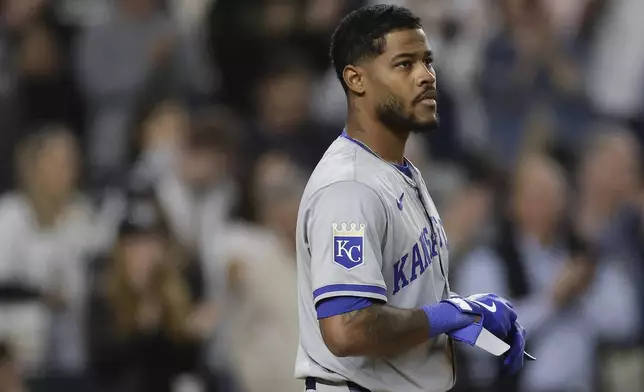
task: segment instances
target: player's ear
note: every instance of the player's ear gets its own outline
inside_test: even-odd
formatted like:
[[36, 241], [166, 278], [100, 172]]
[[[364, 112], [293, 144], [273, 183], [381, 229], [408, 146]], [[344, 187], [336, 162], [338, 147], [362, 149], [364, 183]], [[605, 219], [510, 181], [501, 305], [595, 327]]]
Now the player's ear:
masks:
[[347, 65], [344, 69], [343, 73], [343, 77], [348, 89], [357, 94], [360, 95], [364, 94], [364, 76], [363, 69], [357, 66], [351, 65]]

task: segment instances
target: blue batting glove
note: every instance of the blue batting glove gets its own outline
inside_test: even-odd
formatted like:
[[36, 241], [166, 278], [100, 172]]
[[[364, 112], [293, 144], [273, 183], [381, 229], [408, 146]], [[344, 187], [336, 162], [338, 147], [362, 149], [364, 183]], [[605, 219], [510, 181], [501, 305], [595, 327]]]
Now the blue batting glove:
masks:
[[526, 341], [526, 333], [523, 327], [519, 323], [518, 321], [515, 321], [513, 327], [510, 332], [507, 341], [510, 345], [510, 350], [508, 351], [504, 360], [503, 372], [510, 375], [516, 373], [522, 368], [524, 361], [524, 352]]
[[517, 318], [517, 315], [510, 302], [496, 295], [495, 294], [477, 294], [467, 297], [454, 296], [440, 302], [449, 303], [463, 313], [478, 315], [482, 318], [479, 322], [467, 327], [453, 332], [449, 334], [453, 339], [473, 345], [479, 335], [482, 328], [484, 328], [494, 335], [502, 340], [506, 340], [513, 327], [513, 325]]

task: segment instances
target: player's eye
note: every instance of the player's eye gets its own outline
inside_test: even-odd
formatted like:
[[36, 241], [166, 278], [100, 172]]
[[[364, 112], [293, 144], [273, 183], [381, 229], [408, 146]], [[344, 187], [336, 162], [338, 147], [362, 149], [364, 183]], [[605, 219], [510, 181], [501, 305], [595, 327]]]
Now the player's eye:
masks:
[[429, 57], [430, 58], [425, 58], [423, 61], [426, 66], [428, 66], [428, 67], [433, 65], [433, 58]]
[[405, 69], [411, 68], [412, 64], [412, 62], [410, 61], [403, 61], [396, 64], [397, 69], [398, 68]]

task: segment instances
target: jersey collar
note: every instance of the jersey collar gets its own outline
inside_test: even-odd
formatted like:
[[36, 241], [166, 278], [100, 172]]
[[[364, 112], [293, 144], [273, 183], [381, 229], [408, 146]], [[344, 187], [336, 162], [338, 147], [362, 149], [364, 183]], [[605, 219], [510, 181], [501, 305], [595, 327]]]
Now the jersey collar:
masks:
[[342, 132], [340, 137], [348, 140], [351, 142], [356, 144], [363, 149], [381, 161], [394, 168], [398, 174], [402, 176], [408, 183], [414, 187], [417, 187], [417, 183], [416, 178], [418, 175], [418, 170], [405, 156], [403, 158], [411, 173], [411, 177], [407, 175], [401, 170], [400, 166], [385, 160], [377, 154], [370, 148], [365, 144], [359, 140], [353, 138], [348, 135], [345, 128]]

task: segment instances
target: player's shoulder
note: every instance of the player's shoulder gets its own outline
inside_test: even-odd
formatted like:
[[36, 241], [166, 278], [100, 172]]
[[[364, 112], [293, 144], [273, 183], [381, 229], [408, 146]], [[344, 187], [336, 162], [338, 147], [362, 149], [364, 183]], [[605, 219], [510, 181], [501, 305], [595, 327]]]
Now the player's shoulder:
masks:
[[356, 162], [357, 158], [357, 151], [353, 145], [343, 138], [339, 137], [332, 143], [316, 166], [310, 177], [304, 194], [310, 193], [312, 194], [335, 183], [351, 181], [356, 181], [358, 172]]
[[388, 165], [384, 164], [378, 158], [347, 138], [339, 137], [329, 147], [309, 178], [303, 197], [304, 201], [319, 192], [343, 188], [349, 188], [362, 189], [366, 192], [378, 193], [379, 186], [383, 183], [380, 178], [387, 173]]

